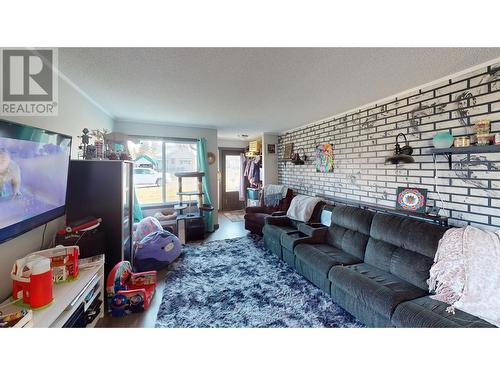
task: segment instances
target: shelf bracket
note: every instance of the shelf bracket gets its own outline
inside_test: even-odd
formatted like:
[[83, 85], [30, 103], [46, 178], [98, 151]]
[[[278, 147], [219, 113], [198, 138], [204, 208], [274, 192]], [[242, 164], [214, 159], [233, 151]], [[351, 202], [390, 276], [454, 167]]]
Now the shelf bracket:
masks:
[[452, 168], [452, 154], [450, 153], [446, 153], [448, 154], [444, 154], [445, 156], [448, 160], [449, 170], [453, 169]]
[[433, 162], [436, 162], [436, 156], [439, 155], [443, 155], [448, 161], [449, 170], [453, 169], [452, 168], [452, 153], [447, 153], [437, 154], [433, 153]]

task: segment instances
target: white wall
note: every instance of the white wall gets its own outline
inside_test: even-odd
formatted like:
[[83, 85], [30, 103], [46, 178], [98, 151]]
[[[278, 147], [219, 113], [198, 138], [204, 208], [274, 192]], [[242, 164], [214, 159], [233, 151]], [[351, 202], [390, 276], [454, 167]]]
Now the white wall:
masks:
[[[73, 136], [72, 156], [76, 157], [80, 141], [76, 137], [84, 127], [91, 129], [103, 128], [112, 129], [113, 123], [112, 119], [69, 84], [59, 79], [59, 116], [48, 117], [22, 116], [1, 117], [4, 119], [53, 131]], [[10, 241], [0, 244], [0, 301], [7, 297], [11, 291], [10, 270], [15, 260], [29, 253], [40, 249], [43, 230], [43, 225]], [[48, 246], [57, 229], [64, 225], [64, 218], [59, 218], [49, 223], [46, 232], [44, 245]]]
[[249, 141], [239, 140], [219, 139], [218, 140], [218, 147], [221, 148], [247, 148], [249, 144]]
[[[278, 145], [278, 135], [269, 133], [262, 133], [262, 150], [263, 160], [262, 164], [263, 168], [263, 185], [274, 184], [278, 184], [278, 155], [277, 151]], [[267, 144], [275, 144], [275, 154], [269, 154], [267, 150]]]
[[[217, 129], [202, 128], [183, 126], [176, 126], [153, 123], [146, 123], [138, 121], [131, 121], [117, 120], [114, 124], [114, 131], [123, 133], [128, 135], [143, 136], [169, 137], [186, 138], [198, 138], [202, 137], [206, 139], [207, 143], [207, 152], [212, 152], [216, 155], [218, 155]], [[217, 162], [209, 166], [210, 190], [214, 206], [217, 213], [218, 207], [217, 180]], [[214, 214], [214, 224], [218, 224], [217, 214]]]

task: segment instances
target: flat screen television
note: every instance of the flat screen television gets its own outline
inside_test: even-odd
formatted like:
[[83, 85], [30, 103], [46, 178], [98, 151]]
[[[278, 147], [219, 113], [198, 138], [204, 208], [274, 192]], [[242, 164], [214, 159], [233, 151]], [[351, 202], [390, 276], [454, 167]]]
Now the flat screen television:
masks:
[[0, 243], [8, 240], [63, 215], [65, 211], [68, 172], [71, 149], [71, 137], [42, 129], [7, 121], [0, 120]]

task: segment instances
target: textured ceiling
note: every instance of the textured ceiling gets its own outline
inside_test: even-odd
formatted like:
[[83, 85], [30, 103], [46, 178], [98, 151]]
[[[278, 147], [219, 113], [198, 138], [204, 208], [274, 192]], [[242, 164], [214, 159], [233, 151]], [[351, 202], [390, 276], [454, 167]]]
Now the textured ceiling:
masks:
[[423, 84], [500, 56], [500, 48], [252, 48], [61, 48], [59, 52], [59, 67], [70, 79], [115, 118], [191, 126], [218, 127], [219, 137], [234, 138], [240, 133], [255, 134], [262, 131], [277, 132], [289, 129], [342, 112]]

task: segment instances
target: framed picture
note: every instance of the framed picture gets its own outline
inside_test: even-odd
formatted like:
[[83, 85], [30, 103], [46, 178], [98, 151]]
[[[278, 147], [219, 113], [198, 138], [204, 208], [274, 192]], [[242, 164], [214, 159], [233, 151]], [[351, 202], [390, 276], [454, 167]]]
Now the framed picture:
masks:
[[275, 144], [267, 144], [267, 150], [268, 154], [275, 154], [276, 150], [276, 148]]
[[284, 153], [283, 158], [286, 159], [292, 159], [293, 153], [293, 143], [288, 143], [284, 145]]
[[315, 158], [314, 163], [316, 168], [316, 172], [324, 172], [322, 173], [331, 172], [334, 170], [334, 155], [333, 144], [327, 143], [323, 144], [316, 145], [315, 154]]
[[428, 189], [399, 187], [397, 190], [396, 203], [396, 209], [398, 210], [415, 212], [420, 213], [425, 213], [426, 208], [427, 194], [427, 190]]

